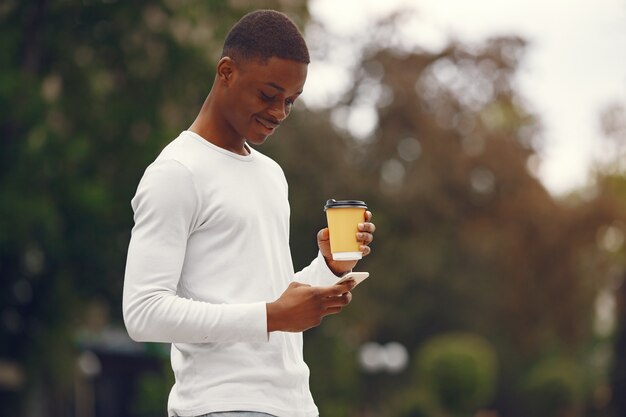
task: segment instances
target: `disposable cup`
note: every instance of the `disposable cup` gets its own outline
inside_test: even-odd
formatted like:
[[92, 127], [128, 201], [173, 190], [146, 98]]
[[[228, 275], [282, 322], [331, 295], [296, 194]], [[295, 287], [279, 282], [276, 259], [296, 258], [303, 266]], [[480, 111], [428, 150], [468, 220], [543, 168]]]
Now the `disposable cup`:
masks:
[[357, 260], [362, 258], [362, 253], [359, 249], [360, 244], [357, 240], [358, 224], [365, 221], [365, 211], [368, 207], [363, 201], [353, 200], [337, 200], [331, 199], [326, 202], [324, 209], [326, 213], [330, 237], [330, 245], [333, 260]]

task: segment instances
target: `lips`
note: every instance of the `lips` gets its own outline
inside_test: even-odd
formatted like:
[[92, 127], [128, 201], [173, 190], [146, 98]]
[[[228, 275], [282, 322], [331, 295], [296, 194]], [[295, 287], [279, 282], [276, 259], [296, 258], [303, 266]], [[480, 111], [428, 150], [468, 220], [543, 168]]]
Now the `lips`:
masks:
[[254, 119], [262, 126], [269, 131], [269, 133], [273, 132], [279, 125], [278, 123], [275, 123], [263, 118], [257, 117]]

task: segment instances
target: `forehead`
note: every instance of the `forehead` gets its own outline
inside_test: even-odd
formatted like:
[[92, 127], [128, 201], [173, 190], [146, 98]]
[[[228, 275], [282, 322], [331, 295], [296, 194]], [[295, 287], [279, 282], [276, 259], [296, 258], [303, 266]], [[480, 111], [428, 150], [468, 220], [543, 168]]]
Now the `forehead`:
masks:
[[272, 57], [264, 61], [256, 59], [247, 60], [240, 65], [242, 72], [242, 76], [251, 82], [259, 83], [277, 86], [281, 87], [287, 95], [290, 95], [301, 92], [305, 83], [307, 75], [308, 64], [286, 59]]

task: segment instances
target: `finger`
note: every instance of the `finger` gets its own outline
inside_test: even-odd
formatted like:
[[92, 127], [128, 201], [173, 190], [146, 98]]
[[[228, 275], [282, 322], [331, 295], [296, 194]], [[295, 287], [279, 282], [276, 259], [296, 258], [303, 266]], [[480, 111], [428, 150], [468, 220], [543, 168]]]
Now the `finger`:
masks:
[[294, 281], [289, 284], [289, 288], [307, 287], [310, 287], [310, 285], [302, 283], [295, 281]]
[[372, 218], [373, 215], [372, 214], [370, 211], [366, 211], [364, 217], [364, 218], [366, 222], [370, 222]]
[[352, 299], [352, 293], [348, 292], [338, 296], [328, 297], [324, 300], [323, 305], [326, 309], [346, 306]]
[[344, 295], [354, 288], [356, 286], [356, 282], [354, 279], [350, 279], [336, 285], [343, 287], [343, 289], [341, 295]]
[[375, 224], [371, 223], [372, 222], [368, 222], [364, 223], [359, 223], [358, 226], [358, 230], [362, 232], [366, 232], [373, 233], [375, 232], [376, 228]]
[[336, 297], [341, 300], [341, 304], [337, 305], [331, 305], [327, 307], [326, 311], [333, 310], [338, 311], [336, 312], [341, 311], [341, 309], [350, 303], [352, 299], [352, 294], [349, 292], [340, 297]]
[[370, 254], [371, 253], [371, 249], [369, 246], [365, 245], [361, 245], [360, 248], [361, 253], [362, 251], [362, 256], [366, 256]]
[[328, 228], [324, 228], [319, 231], [317, 235], [317, 240], [320, 242], [329, 240], [329, 230]]
[[367, 245], [373, 241], [373, 235], [370, 233], [357, 233], [357, 241], [361, 242]]
[[355, 284], [355, 280], [349, 280], [335, 285], [324, 287], [318, 287], [318, 294], [323, 297], [338, 297], [348, 292], [353, 288]]
[[335, 307], [331, 308], [325, 309], [324, 316], [329, 315], [337, 314], [337, 313], [341, 312], [342, 308], [343, 307]]

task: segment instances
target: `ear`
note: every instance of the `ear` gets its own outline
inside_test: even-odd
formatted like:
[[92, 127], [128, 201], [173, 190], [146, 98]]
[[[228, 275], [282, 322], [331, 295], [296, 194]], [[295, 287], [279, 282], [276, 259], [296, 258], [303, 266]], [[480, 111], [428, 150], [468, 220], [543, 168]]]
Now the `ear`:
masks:
[[232, 82], [233, 77], [236, 71], [236, 64], [232, 58], [226, 56], [220, 59], [217, 65], [217, 72], [216, 74], [218, 79], [222, 82], [228, 85]]

